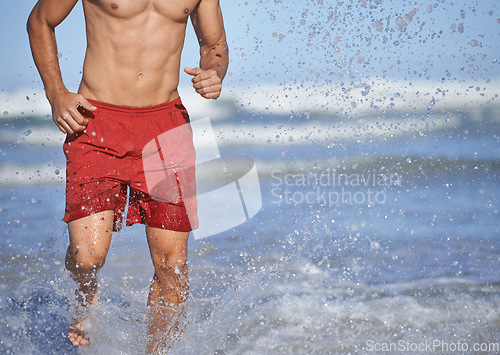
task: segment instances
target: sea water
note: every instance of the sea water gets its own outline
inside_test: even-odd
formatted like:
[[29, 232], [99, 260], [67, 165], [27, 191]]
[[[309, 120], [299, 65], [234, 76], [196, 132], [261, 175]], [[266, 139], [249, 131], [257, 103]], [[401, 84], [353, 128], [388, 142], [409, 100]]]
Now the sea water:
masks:
[[[189, 242], [190, 295], [183, 338], [173, 345], [172, 353], [185, 354], [343, 353], [379, 351], [499, 352], [500, 300], [500, 216], [500, 114], [497, 105], [485, 105], [469, 109], [421, 109], [410, 113], [373, 111], [363, 116], [338, 116], [305, 110], [291, 113], [245, 111], [225, 102], [226, 116], [212, 121], [221, 154], [241, 154], [256, 160], [263, 205], [256, 217], [224, 233]], [[1, 166], [0, 195], [0, 352], [6, 354], [77, 353], [66, 337], [75, 286], [64, 270], [64, 257], [69, 235], [61, 218], [64, 211], [64, 159], [60, 145], [62, 137], [45, 117], [5, 116], [0, 137]], [[100, 300], [91, 317], [91, 346], [77, 351], [93, 354], [145, 353], [147, 317], [145, 304], [153, 271], [142, 226], [133, 226], [115, 234], [106, 264], [100, 273]]]

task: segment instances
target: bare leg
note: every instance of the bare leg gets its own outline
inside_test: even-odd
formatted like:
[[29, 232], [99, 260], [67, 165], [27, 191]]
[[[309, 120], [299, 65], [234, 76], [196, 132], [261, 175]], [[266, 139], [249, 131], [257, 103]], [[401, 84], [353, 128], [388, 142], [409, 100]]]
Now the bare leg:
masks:
[[151, 227], [146, 228], [150, 251], [155, 271], [149, 293], [148, 304], [151, 316], [149, 326], [150, 341], [148, 343], [148, 353], [156, 353], [166, 346], [166, 342], [171, 342], [180, 336], [178, 326], [179, 319], [183, 313], [188, 295], [188, 269], [186, 264], [187, 254], [188, 232], [169, 231]]
[[[97, 302], [97, 295], [98, 281], [96, 276], [98, 271], [104, 264], [106, 255], [110, 247], [112, 232], [114, 213], [112, 210], [101, 212], [68, 223], [70, 242], [66, 255], [65, 266], [77, 284], [76, 297], [78, 304], [84, 312], [92, 305]], [[75, 346], [82, 345], [87, 345], [90, 343], [82, 324], [85, 314], [75, 315], [75, 320], [69, 328], [68, 333], [69, 339]]]

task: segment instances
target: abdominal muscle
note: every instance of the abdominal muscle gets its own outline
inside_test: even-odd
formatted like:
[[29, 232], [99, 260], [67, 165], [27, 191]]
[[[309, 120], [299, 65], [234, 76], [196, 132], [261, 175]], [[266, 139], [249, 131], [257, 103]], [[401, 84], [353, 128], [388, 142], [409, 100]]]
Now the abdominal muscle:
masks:
[[83, 0], [87, 31], [87, 47], [79, 93], [88, 98], [117, 105], [134, 106], [150, 106], [170, 101], [178, 97], [177, 88], [179, 78], [180, 58], [183, 45], [188, 14], [186, 10], [176, 19], [160, 14], [153, 1], [141, 0], [115, 0], [114, 4], [109, 1], [94, 1], [90, 2]]

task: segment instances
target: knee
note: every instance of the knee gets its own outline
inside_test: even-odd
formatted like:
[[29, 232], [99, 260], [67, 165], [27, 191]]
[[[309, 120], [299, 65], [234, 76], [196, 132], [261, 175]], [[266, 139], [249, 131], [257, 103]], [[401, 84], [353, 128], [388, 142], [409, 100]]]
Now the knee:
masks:
[[105, 256], [102, 256], [82, 250], [78, 250], [74, 252], [69, 247], [66, 254], [65, 265], [67, 270], [74, 274], [84, 274], [97, 273], [98, 270], [101, 269], [105, 262]]
[[186, 258], [180, 258], [175, 257], [173, 258], [167, 258], [163, 264], [161, 268], [163, 271], [168, 273], [172, 275], [173, 276], [177, 275], [179, 276], [184, 274], [187, 269], [187, 267]]
[[182, 268], [186, 266], [187, 258], [186, 252], [185, 250], [181, 250], [176, 252], [170, 253], [167, 255], [165, 259], [167, 264], [176, 267]]
[[186, 258], [179, 255], [179, 256], [164, 258], [160, 264], [155, 269], [157, 275], [160, 283], [172, 286], [178, 284], [180, 280], [184, 280], [187, 276], [187, 267]]
[[166, 266], [175, 274], [183, 275], [186, 271], [187, 273], [187, 258], [186, 251], [184, 250], [174, 253], [173, 253], [167, 256], [166, 261]]

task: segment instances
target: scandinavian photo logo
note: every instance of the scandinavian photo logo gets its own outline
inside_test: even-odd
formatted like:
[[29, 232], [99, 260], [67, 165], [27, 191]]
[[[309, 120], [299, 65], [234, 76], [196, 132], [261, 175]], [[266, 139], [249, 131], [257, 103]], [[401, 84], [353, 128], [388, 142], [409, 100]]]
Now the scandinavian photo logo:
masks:
[[185, 206], [194, 238], [200, 239], [226, 231], [247, 221], [258, 213], [262, 206], [261, 191], [256, 166], [252, 158], [241, 155], [221, 155], [216, 140], [209, 118], [202, 118], [171, 129], [152, 140], [143, 148], [142, 157], [147, 190], [153, 199]]
[[402, 179], [400, 174], [394, 173], [387, 174], [363, 173], [336, 173], [336, 171], [329, 168], [321, 172], [293, 174], [285, 174], [280, 170], [274, 170], [271, 175], [273, 181], [271, 193], [272, 197], [272, 203], [277, 204], [317, 204], [330, 207], [341, 204], [358, 205], [366, 205], [371, 206], [379, 204], [385, 204], [387, 199], [386, 191], [389, 187], [396, 186], [401, 186]]

